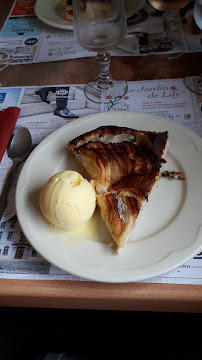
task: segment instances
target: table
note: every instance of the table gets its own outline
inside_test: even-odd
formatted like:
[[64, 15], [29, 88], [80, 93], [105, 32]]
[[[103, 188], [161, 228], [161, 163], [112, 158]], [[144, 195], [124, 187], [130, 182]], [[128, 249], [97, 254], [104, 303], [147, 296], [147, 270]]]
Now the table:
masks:
[[[202, 286], [194, 285], [179, 285], [157, 284], [138, 283], [116, 284], [99, 283], [86, 281], [80, 282], [73, 281], [17, 280], [0, 279], [0, 306], [19, 307], [56, 308], [84, 309], [122, 310], [145, 311], [178, 312], [202, 313]], [[97, 66], [95, 58], [84, 58], [78, 59], [48, 63], [42, 63], [11, 66], [0, 73], [0, 81], [3, 86], [30, 86], [48, 84], [52, 85], [59, 84], [80, 84], [85, 83], [97, 75]], [[171, 61], [168, 61], [145, 56], [143, 57], [113, 57], [111, 64], [111, 73], [114, 78], [123, 78], [128, 81], [161, 79], [172, 78], [182, 78], [186, 76], [193, 76], [199, 74], [201, 70], [202, 58], [202, 53], [189, 53]], [[1, 17], [0, 22], [0, 27], [2, 27], [12, 5], [12, 0], [2, 0], [0, 6]]]

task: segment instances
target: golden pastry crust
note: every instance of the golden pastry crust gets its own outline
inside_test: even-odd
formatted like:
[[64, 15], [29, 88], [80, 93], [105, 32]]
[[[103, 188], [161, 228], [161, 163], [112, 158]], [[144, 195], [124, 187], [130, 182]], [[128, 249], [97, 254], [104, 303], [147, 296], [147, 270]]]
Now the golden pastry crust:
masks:
[[125, 246], [128, 237], [135, 224], [144, 202], [148, 200], [148, 197], [153, 187], [160, 177], [160, 169], [168, 148], [168, 132], [162, 132], [140, 131], [125, 127], [111, 126], [103, 126], [81, 135], [69, 142], [68, 147], [75, 157], [77, 161], [82, 167], [87, 178], [95, 188], [97, 196], [97, 202], [100, 208], [102, 216], [117, 246], [118, 251]]
[[172, 178], [178, 180], [186, 180], [186, 175], [184, 173], [180, 172], [172, 171], [167, 171], [167, 170], [161, 173], [162, 178], [163, 177], [167, 177]]
[[[66, 19], [69, 21], [73, 22], [73, 1], [71, 0], [62, 0], [65, 2], [66, 6]], [[80, 5], [79, 3], [80, 11], [83, 11], [86, 5], [85, 4], [82, 0], [80, 0]]]
[[73, 22], [73, 7], [72, 0], [63, 0], [64, 4], [65, 2], [66, 10], [66, 20]]
[[[113, 6], [112, 8], [111, 0], [107, 0], [103, 1], [103, 4], [96, 2], [85, 2], [81, 0], [79, 0], [79, 8], [80, 12], [84, 12], [89, 15], [93, 20], [95, 14], [95, 10], [97, 14], [99, 9], [99, 14], [101, 18], [105, 17], [106, 15], [110, 16], [110, 12], [113, 11]], [[62, 0], [66, 7], [66, 19], [69, 21], [73, 21], [73, 1], [71, 0]]]

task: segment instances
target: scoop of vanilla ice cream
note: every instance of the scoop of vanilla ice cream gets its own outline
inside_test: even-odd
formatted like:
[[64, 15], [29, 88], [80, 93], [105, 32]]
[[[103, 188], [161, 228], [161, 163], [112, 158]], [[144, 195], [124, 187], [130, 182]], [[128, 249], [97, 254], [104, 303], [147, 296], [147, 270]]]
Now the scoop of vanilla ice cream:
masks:
[[96, 204], [96, 197], [95, 192], [90, 182], [82, 177], [78, 172], [72, 171], [62, 171], [52, 176], [49, 180], [43, 187], [40, 194], [39, 202], [40, 208], [45, 218], [52, 224], [57, 227], [71, 230], [78, 227], [86, 222], [90, 219], [94, 212]]

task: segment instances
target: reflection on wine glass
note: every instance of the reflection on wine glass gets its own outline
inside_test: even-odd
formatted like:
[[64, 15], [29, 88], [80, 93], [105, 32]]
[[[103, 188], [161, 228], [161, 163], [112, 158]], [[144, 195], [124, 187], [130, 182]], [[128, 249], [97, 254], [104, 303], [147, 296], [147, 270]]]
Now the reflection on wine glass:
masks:
[[102, 90], [106, 90], [113, 87], [118, 89], [117, 94], [120, 98], [124, 96], [128, 88], [127, 83], [124, 81], [115, 82], [112, 78], [109, 71], [110, 65], [110, 55], [108, 51], [119, 45], [124, 40], [127, 30], [127, 26], [125, 14], [121, 0], [73, 0], [74, 20], [73, 24], [75, 36], [82, 47], [90, 51], [97, 52], [96, 59], [98, 63], [100, 71], [99, 77], [85, 86], [85, 94], [88, 99], [98, 103], [108, 101], [105, 99], [101, 99], [102, 95]]
[[12, 59], [12, 54], [8, 51], [4, 49], [0, 49], [0, 71], [4, 69], [11, 63]]
[[[150, 52], [166, 52], [174, 49], [175, 44], [175, 40], [172, 35], [172, 26], [174, 21], [176, 17], [176, 10], [179, 10], [185, 7], [192, 0], [148, 0], [149, 3], [154, 9], [158, 10], [163, 11], [162, 19], [163, 27], [163, 31], [161, 35], [150, 41], [150, 48], [151, 46]], [[182, 50], [181, 52], [174, 55], [170, 55], [170, 56], [166, 58], [173, 58], [177, 57], [182, 54]]]

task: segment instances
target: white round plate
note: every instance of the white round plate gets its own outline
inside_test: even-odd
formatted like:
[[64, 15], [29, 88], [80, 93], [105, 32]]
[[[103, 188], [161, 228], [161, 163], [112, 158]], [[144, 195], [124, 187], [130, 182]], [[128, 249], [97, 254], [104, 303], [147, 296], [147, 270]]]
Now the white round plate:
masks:
[[[124, 111], [115, 111], [88, 116], [74, 121], [60, 128], [45, 139], [35, 148], [25, 163], [18, 181], [16, 195], [16, 208], [19, 221], [25, 236], [38, 253], [57, 267], [67, 272], [86, 279], [104, 282], [129, 282], [138, 281], [161, 275], [179, 266], [200, 251], [202, 244], [202, 234], [201, 230], [202, 216], [202, 139], [187, 128], [172, 121], [152, 114]], [[157, 183], [144, 207], [139, 220], [129, 239], [128, 244], [121, 254], [117, 254], [107, 243], [110, 237], [102, 221], [99, 228], [99, 236], [95, 239], [85, 238], [75, 232], [70, 232], [53, 228], [45, 221], [40, 212], [39, 203], [39, 196], [41, 188], [52, 175], [60, 171], [68, 169], [79, 170], [67, 149], [67, 143], [74, 138], [87, 131], [94, 129], [101, 125], [114, 125], [130, 127], [138, 130], [161, 131], [168, 130], [170, 138], [169, 151], [166, 158], [167, 163], [163, 165], [163, 170], [183, 171], [187, 177], [186, 181], [163, 178]]]
[[38, 18], [43, 22], [48, 25], [56, 28], [68, 30], [73, 30], [73, 22], [65, 20], [65, 12], [66, 14], [65, 6], [62, 2], [62, 0], [37, 0], [35, 4], [35, 13]]

